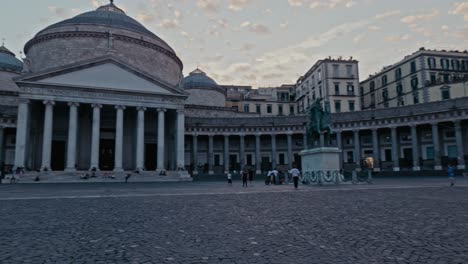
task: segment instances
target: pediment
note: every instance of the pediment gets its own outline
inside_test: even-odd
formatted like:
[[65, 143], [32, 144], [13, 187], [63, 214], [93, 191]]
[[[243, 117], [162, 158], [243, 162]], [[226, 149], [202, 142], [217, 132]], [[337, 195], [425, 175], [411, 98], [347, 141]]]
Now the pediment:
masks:
[[98, 89], [113, 90], [123, 92], [138, 92], [159, 94], [168, 95], [182, 95], [184, 93], [146, 75], [113, 60], [107, 60], [96, 63], [97, 62], [86, 65], [82, 65], [59, 70], [52, 73], [48, 73], [37, 75], [31, 78], [25, 78], [20, 81], [34, 82], [40, 84], [88, 88], [93, 89]]

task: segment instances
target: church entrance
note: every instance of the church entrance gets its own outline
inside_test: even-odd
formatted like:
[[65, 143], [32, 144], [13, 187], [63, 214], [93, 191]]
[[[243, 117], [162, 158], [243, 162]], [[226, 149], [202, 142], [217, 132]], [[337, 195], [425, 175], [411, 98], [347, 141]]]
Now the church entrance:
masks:
[[157, 144], [146, 144], [145, 153], [145, 169], [148, 171], [152, 171], [156, 170], [157, 164]]
[[100, 170], [105, 171], [112, 171], [114, 168], [114, 162], [115, 154], [114, 156], [115, 148], [115, 140], [113, 139], [101, 139], [100, 142], [100, 151], [99, 164]]
[[51, 167], [52, 171], [63, 171], [65, 168], [66, 145], [65, 141], [52, 141], [51, 163]]

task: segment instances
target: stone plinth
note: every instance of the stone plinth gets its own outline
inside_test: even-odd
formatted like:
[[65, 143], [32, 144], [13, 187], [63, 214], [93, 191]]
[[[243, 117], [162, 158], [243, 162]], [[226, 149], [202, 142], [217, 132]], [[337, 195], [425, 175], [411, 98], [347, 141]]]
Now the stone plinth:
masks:
[[340, 173], [341, 168], [340, 163], [340, 156], [342, 152], [339, 148], [326, 147], [319, 148], [304, 150], [300, 154], [302, 161], [302, 166], [303, 180], [305, 183], [320, 184], [318, 185], [329, 184], [338, 184], [343, 181], [342, 176]]

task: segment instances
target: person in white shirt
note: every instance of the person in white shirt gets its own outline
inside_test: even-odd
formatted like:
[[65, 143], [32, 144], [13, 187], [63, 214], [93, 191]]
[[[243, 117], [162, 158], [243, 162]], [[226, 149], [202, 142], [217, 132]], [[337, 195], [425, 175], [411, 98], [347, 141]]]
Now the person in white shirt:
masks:
[[229, 171], [227, 174], [227, 178], [228, 184], [231, 188], [232, 186], [232, 175]]
[[294, 188], [297, 189], [298, 189], [299, 176], [301, 175], [300, 171], [295, 167], [297, 166], [294, 166], [293, 169], [292, 169], [288, 172], [292, 175], [294, 183]]
[[275, 169], [271, 172], [274, 174], [275, 184], [280, 184], [279, 181], [279, 173], [277, 169]]

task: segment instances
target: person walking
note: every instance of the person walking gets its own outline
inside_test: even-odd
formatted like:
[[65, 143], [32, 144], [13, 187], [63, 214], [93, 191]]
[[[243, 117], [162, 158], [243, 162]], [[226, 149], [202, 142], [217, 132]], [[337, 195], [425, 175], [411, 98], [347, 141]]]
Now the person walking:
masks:
[[294, 187], [297, 191], [298, 187], [299, 177], [301, 174], [300, 172], [296, 167], [295, 165], [292, 170], [289, 173], [292, 175], [294, 184]]
[[455, 177], [454, 168], [450, 163], [448, 166], [448, 171], [450, 183], [451, 188], [453, 185], [454, 187], [455, 181]]
[[270, 170], [269, 172], [268, 170], [267, 177], [269, 181], [269, 183], [273, 185], [274, 181], [274, 175], [272, 171]]
[[275, 167], [272, 172], [274, 176], [274, 180], [275, 184], [280, 184], [279, 179], [279, 173], [277, 169]]
[[232, 187], [232, 175], [229, 171], [227, 174], [227, 176], [228, 186]]
[[242, 177], [243, 187], [248, 187], [248, 172], [245, 168], [242, 172]]

